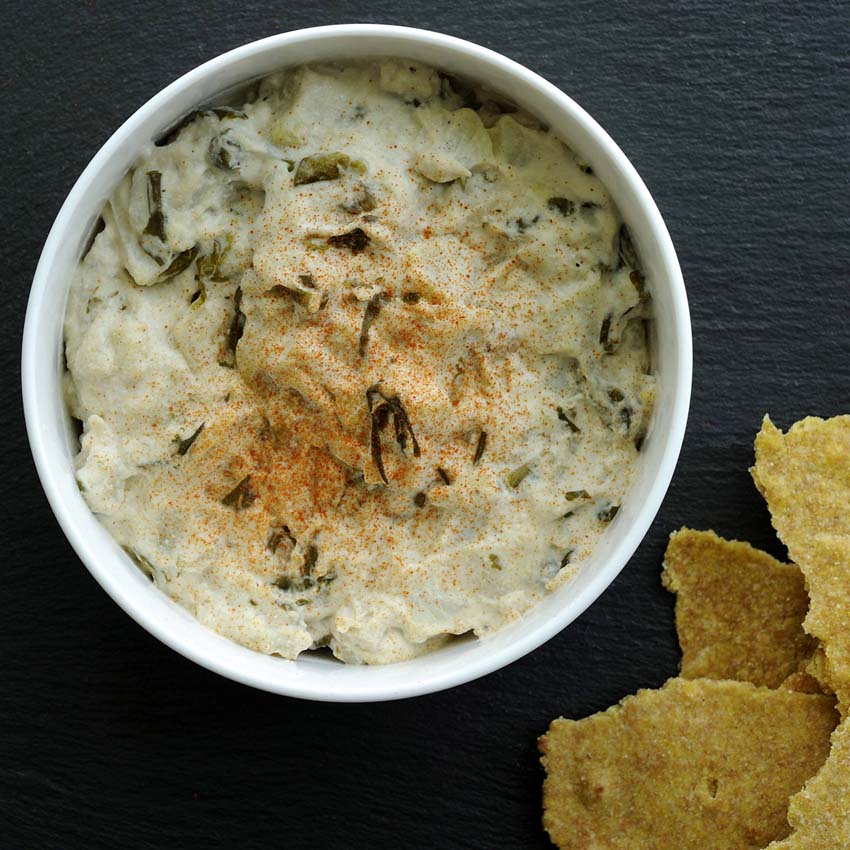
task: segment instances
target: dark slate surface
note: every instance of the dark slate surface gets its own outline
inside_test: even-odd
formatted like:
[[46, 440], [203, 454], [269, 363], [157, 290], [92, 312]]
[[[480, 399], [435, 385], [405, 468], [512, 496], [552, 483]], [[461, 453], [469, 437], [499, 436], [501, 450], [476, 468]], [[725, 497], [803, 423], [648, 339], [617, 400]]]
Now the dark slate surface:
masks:
[[[546, 848], [539, 822], [540, 781], [534, 740], [559, 713], [574, 718], [605, 707], [639, 687], [658, 685], [677, 669], [671, 600], [659, 586], [659, 565], [667, 533], [685, 523], [741, 537], [782, 555], [747, 472], [753, 435], [765, 410], [783, 426], [808, 413], [829, 415], [850, 410], [850, 338], [848, 334], [850, 75], [847, 7], [840, 3], [590, 2], [447, 0], [351, 3], [95, 2], [5, 0], [4, 60], [0, 67], [0, 183], [5, 331], [0, 342], [3, 551], [0, 656], [0, 848], [359, 848]], [[24, 435], [18, 379], [20, 332], [32, 272], [51, 221], [80, 170], [118, 124], [159, 88], [208, 57], [260, 36], [310, 25], [349, 21], [388, 22], [440, 29], [504, 52], [561, 86], [595, 115], [630, 156], [657, 199], [679, 252], [691, 300], [695, 338], [695, 387], [690, 424], [680, 464], [666, 501], [648, 537], [619, 579], [585, 616], [546, 646], [502, 671], [451, 692], [390, 704], [351, 706], [306, 703], [255, 692], [202, 670], [161, 645], [126, 617], [96, 585], [64, 541], [37, 483]]]

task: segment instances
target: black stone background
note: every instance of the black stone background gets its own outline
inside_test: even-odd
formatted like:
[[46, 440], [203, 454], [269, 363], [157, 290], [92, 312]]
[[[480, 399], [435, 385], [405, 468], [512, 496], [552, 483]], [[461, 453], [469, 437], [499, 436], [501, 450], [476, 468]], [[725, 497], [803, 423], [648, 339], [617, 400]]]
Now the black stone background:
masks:
[[[52, 848], [441, 848], [545, 848], [535, 739], [558, 714], [575, 718], [604, 708], [641, 686], [657, 686], [676, 671], [678, 655], [672, 625], [672, 600], [659, 585], [659, 569], [667, 533], [683, 524], [714, 529], [783, 554], [748, 474], [753, 437], [766, 410], [784, 427], [803, 415], [850, 412], [850, 340], [848, 333], [850, 90], [850, 7], [838, 2], [642, 2], [459, 0], [344, 2], [170, 2], [2, 0], [3, 60], [0, 64], [0, 285], [2, 289], [0, 453], [3, 558], [0, 575], [0, 849]], [[337, 705], [297, 701], [251, 690], [203, 670], [161, 645], [121, 612], [96, 585], [63, 538], [37, 482], [24, 432], [19, 389], [20, 334], [31, 277], [50, 224], [77, 176], [104, 140], [131, 112], [172, 79], [220, 52], [268, 34], [318, 24], [359, 21], [406, 24], [445, 31], [499, 50], [552, 80], [592, 113], [629, 155], [657, 200], [679, 254], [693, 310], [695, 381], [689, 428], [673, 485], [645, 542], [614, 584], [581, 619], [537, 651], [501, 671], [449, 692], [389, 704]]]

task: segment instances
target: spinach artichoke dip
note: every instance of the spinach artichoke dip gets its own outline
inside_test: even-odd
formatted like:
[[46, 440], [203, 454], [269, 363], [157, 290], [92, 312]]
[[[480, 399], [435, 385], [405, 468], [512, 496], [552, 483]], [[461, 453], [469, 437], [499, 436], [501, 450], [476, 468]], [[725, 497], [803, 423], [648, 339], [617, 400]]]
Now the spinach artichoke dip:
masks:
[[248, 648], [293, 659], [303, 650], [326, 646], [345, 662], [376, 664], [411, 658], [465, 632], [483, 636], [515, 619], [575, 572], [618, 512], [647, 427], [655, 393], [648, 345], [649, 289], [617, 210], [592, 170], [532, 117], [462, 81], [409, 61], [377, 59], [297, 68], [255, 84], [240, 105], [200, 109], [140, 157], [102, 211], [102, 228], [75, 273], [65, 320], [66, 396], [71, 413], [83, 423], [76, 479], [92, 511], [157, 585], [208, 627]]

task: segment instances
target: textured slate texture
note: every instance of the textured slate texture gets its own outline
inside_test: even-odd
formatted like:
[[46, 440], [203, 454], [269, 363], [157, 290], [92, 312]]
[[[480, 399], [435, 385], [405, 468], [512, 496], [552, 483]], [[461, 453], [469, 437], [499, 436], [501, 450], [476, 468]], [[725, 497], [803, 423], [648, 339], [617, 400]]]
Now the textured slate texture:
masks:
[[[549, 844], [539, 825], [540, 780], [534, 740], [559, 713], [573, 718], [604, 707], [640, 686], [658, 685], [677, 668], [671, 601], [659, 585], [659, 566], [667, 533], [685, 522], [748, 539], [781, 556], [764, 508], [748, 477], [752, 438], [765, 410], [784, 426], [806, 413], [827, 415], [850, 410], [850, 339], [848, 323], [850, 90], [847, 6], [836, 2], [780, 3], [527, 1], [339, 2], [78, 2], [6, 0], [4, 61], [0, 66], [0, 241], [5, 331], [0, 338], [3, 552], [0, 645], [0, 848], [323, 848], [545, 848]], [[599, 119], [632, 159], [654, 194], [677, 245], [690, 295], [695, 336], [695, 389], [689, 430], [677, 475], [651, 533], [619, 579], [582, 619], [534, 654], [479, 682], [442, 694], [393, 704], [354, 706], [311, 704], [259, 693], [214, 676], [167, 650], [127, 618], [94, 583], [65, 542], [38, 486], [24, 435], [18, 379], [20, 333], [31, 274], [50, 223], [77, 175], [114, 128], [159, 88], [201, 61], [256, 37], [301, 26], [358, 20], [409, 24], [453, 33], [504, 52], [560, 85]]]

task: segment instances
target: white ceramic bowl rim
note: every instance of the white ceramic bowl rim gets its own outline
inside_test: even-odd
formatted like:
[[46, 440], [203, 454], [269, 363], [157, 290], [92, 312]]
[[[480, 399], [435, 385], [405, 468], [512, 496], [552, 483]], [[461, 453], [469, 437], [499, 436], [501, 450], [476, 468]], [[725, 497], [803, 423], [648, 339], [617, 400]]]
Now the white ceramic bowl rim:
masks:
[[[542, 644], [582, 613], [616, 577], [646, 533], [669, 486], [684, 435], [691, 389], [692, 353], [687, 298], [674, 248], [658, 209], [633, 166], [600, 126], [562, 91], [524, 67], [486, 48], [439, 33], [396, 26], [356, 24], [311, 28], [272, 36], [240, 47], [212, 59], [173, 82], [134, 113], [100, 149], [71, 190], [48, 236], [35, 274], [27, 310], [22, 349], [22, 389], [27, 429], [38, 473], [51, 506], [71, 545], [101, 586], [134, 619], [156, 637], [191, 660], [232, 679], [273, 692], [305, 698], [334, 701], [363, 701], [401, 698], [428, 693], [470, 681], [510, 663]], [[418, 59], [483, 81], [545, 118], [594, 168], [623, 211], [656, 289], [656, 324], [667, 327], [661, 342], [664, 377], [660, 390], [661, 403], [648, 444], [655, 441], [639, 500], [631, 494], [615, 522], [622, 531], [605, 533], [598, 564], [579, 581], [560, 589], [515, 623], [484, 639], [462, 642], [411, 661], [376, 667], [351, 666], [307, 656], [291, 662], [246, 650], [206, 629], [143, 578], [89, 511], [76, 488], [57, 379], [61, 368], [61, 320], [67, 288], [69, 260], [78, 257], [85, 236], [107, 196], [142, 147], [193, 107], [210, 99], [214, 93], [278, 68], [315, 59], [357, 55], [394, 55]], [[190, 99], [195, 91], [205, 93], [203, 98]], [[220, 79], [228, 82], [216, 88], [211, 83]], [[560, 132], [559, 120], [569, 131]]]

